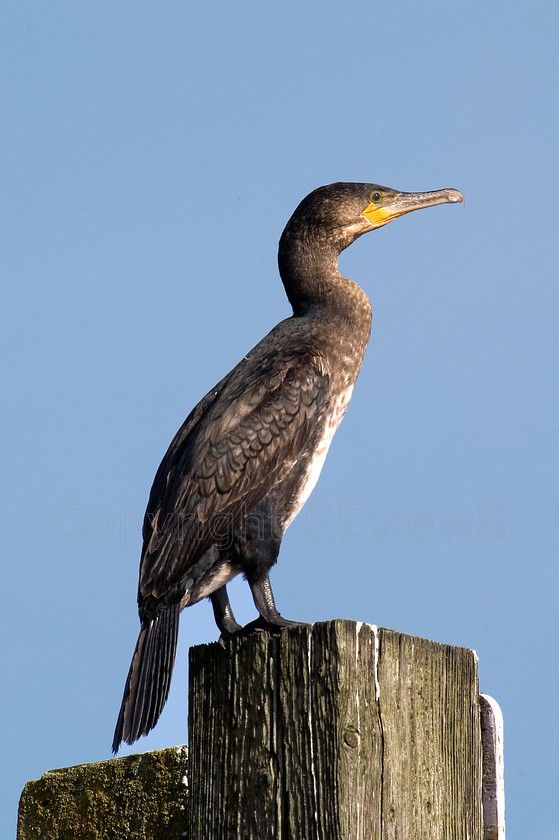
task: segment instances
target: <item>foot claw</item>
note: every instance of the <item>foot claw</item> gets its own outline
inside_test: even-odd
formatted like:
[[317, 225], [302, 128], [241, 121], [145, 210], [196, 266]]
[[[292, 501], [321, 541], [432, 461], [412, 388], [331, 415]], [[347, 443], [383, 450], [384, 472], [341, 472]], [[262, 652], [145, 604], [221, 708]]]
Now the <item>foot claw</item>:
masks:
[[306, 626], [306, 623], [289, 620], [284, 618], [278, 614], [275, 618], [273, 622], [266, 619], [261, 616], [243, 627], [241, 631], [241, 636], [249, 635], [252, 631], [267, 632], [275, 634], [279, 634], [283, 628], [287, 627], [302, 626]]

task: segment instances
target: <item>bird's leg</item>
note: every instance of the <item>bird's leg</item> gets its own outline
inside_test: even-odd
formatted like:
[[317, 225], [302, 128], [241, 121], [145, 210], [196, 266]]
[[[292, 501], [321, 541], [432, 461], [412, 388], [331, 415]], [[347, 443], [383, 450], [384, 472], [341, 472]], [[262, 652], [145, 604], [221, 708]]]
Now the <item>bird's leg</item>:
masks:
[[283, 627], [295, 625], [299, 623], [283, 618], [276, 607], [269, 577], [269, 570], [276, 562], [280, 547], [282, 531], [277, 520], [272, 497], [267, 495], [245, 518], [242, 529], [238, 534], [237, 548], [240, 566], [251, 589], [255, 605], [261, 617], [243, 627], [243, 635], [255, 629], [273, 631]]
[[260, 574], [254, 580], [247, 574], [247, 579], [251, 589], [255, 605], [260, 614], [260, 618], [245, 626], [244, 631], [249, 631], [253, 629], [266, 630], [276, 630], [283, 627], [298, 625], [302, 623], [286, 619], [277, 610], [269, 578], [267, 571], [265, 574]]
[[210, 595], [216, 623], [221, 632], [220, 643], [224, 644], [229, 638], [239, 632], [243, 628], [236, 620], [232, 610], [225, 584]]

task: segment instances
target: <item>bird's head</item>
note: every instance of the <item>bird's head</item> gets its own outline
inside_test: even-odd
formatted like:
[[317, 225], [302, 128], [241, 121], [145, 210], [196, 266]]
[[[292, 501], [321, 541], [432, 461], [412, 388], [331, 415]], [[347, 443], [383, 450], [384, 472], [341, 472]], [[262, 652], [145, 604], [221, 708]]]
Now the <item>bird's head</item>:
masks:
[[458, 190], [451, 188], [428, 192], [403, 192], [372, 183], [345, 183], [341, 182], [318, 188], [309, 194], [298, 206], [285, 227], [279, 243], [278, 264], [286, 292], [295, 313], [304, 313], [333, 287], [325, 281], [339, 279], [338, 260], [340, 252], [362, 234], [380, 227], [400, 216], [418, 209], [444, 203], [464, 202], [463, 196]]
[[427, 192], [403, 192], [384, 186], [368, 183], [348, 183], [340, 182], [315, 189], [300, 203], [286, 226], [282, 239], [292, 242], [296, 239], [314, 240], [318, 243], [331, 243], [338, 252], [349, 246], [359, 235], [380, 227], [400, 216], [418, 209], [444, 203], [464, 202], [464, 197], [458, 190], [451, 188]]

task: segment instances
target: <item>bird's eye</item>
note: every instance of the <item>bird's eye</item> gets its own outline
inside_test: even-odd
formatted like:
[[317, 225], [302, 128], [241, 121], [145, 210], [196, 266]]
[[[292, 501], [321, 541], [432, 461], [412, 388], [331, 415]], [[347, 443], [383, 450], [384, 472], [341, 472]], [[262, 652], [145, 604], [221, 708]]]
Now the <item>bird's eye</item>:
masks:
[[372, 193], [371, 194], [370, 198], [372, 202], [376, 203], [380, 202], [381, 198], [381, 194], [377, 191], [376, 191]]

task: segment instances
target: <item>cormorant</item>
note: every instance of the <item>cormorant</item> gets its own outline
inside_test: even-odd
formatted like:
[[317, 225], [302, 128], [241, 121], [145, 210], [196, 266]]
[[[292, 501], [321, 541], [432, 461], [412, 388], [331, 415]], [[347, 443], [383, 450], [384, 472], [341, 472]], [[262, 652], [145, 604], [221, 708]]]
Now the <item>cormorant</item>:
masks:
[[268, 572], [276, 561], [282, 535], [308, 497], [317, 480], [333, 436], [349, 402], [370, 336], [372, 312], [369, 299], [357, 284], [339, 274], [338, 255], [358, 237], [408, 212], [442, 203], [463, 202], [463, 194], [452, 188], [422, 193], [406, 193], [375, 184], [337, 183], [314, 190], [297, 207], [280, 238], [278, 258], [280, 274], [294, 314], [274, 327], [195, 407], [175, 436], [155, 476], [145, 516], [138, 593], [141, 628], [128, 676], [112, 745], [116, 754], [122, 739], [130, 744], [155, 726], [167, 698], [176, 652], [180, 611], [209, 595], [223, 640], [240, 631], [229, 602], [225, 584], [242, 571], [249, 584], [260, 619], [248, 626], [271, 629], [295, 623], [284, 619], [276, 609]]

